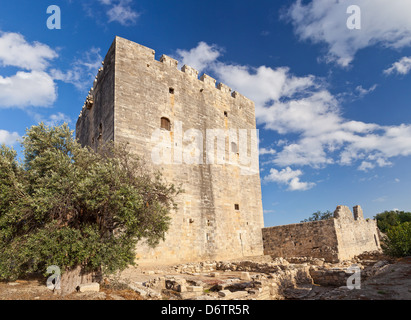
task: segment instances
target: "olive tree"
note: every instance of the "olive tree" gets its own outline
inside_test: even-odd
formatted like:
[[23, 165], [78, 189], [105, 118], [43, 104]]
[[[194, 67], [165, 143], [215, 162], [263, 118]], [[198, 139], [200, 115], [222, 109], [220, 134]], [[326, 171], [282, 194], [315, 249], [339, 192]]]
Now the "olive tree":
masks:
[[44, 273], [48, 266], [56, 265], [63, 271], [79, 269], [92, 272], [98, 271], [109, 274], [126, 268], [135, 263], [135, 248], [138, 242], [144, 239], [150, 245], [154, 247], [163, 239], [170, 222], [170, 213], [176, 209], [175, 197], [182, 191], [179, 187], [166, 183], [161, 173], [147, 169], [143, 162], [129, 151], [127, 145], [107, 144], [96, 152], [88, 148], [82, 148], [74, 138], [73, 133], [66, 124], [58, 127], [49, 127], [42, 124], [29, 128], [23, 138], [24, 160], [20, 163], [16, 158], [18, 153], [4, 145], [0, 147], [0, 279], [13, 279], [29, 273], [38, 272]]

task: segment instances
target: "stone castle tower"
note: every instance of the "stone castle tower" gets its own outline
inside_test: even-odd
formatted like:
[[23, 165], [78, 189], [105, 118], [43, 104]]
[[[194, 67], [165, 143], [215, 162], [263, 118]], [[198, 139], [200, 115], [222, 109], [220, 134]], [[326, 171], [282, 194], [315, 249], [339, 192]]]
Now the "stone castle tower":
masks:
[[[201, 260], [238, 258], [263, 254], [262, 234], [263, 216], [260, 179], [258, 167], [258, 151], [252, 148], [257, 139], [252, 133], [256, 128], [254, 102], [220, 83], [216, 87], [216, 80], [204, 74], [199, 80], [197, 70], [185, 65], [179, 70], [177, 61], [165, 55], [157, 61], [153, 50], [117, 36], [107, 54], [94, 83], [76, 125], [76, 136], [80, 143], [95, 148], [104, 141], [128, 142], [131, 150], [145, 159], [150, 166], [163, 169], [165, 179], [177, 185], [181, 183], [185, 192], [177, 198], [178, 210], [172, 213], [172, 222], [165, 241], [153, 250], [144, 244], [138, 244], [138, 263], [175, 263]], [[243, 173], [244, 166], [241, 162], [241, 130], [246, 130], [246, 158], [257, 157], [257, 162], [254, 171]], [[169, 150], [168, 160], [158, 163], [152, 153], [160, 145], [159, 141], [169, 142], [168, 147], [158, 154], [166, 155]], [[207, 146], [211, 140], [213, 153], [207, 149], [208, 154], [192, 146]], [[221, 135], [209, 138], [210, 128], [224, 134], [223, 140], [218, 140]], [[162, 134], [162, 140], [152, 139], [156, 132]], [[207, 161], [211, 153], [215, 161]]]

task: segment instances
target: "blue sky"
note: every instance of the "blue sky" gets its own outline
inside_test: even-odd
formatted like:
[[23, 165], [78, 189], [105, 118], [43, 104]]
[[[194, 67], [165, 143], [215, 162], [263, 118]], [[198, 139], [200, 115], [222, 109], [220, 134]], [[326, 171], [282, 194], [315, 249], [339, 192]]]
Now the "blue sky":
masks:
[[[41, 121], [51, 125], [66, 122], [74, 129], [77, 118], [101, 62], [116, 35], [138, 42], [155, 50], [157, 59], [163, 54], [171, 55], [180, 61], [212, 76], [255, 101], [257, 122], [260, 130], [260, 161], [265, 225], [269, 226], [300, 222], [318, 210], [334, 210], [337, 205], [362, 205], [366, 218], [386, 210], [411, 210], [411, 157], [411, 18], [411, 2], [399, 0], [376, 0], [340, 1], [322, 0], [300, 1], [212, 1], [62, 0], [48, 1], [17, 0], [2, 3], [0, 17], [0, 143], [5, 143], [19, 150], [18, 139], [25, 133], [25, 129]], [[49, 30], [46, 23], [49, 16], [46, 12], [49, 5], [58, 5], [61, 10], [61, 29]], [[360, 29], [347, 28], [347, 6], [358, 5], [361, 20], [354, 21]]]

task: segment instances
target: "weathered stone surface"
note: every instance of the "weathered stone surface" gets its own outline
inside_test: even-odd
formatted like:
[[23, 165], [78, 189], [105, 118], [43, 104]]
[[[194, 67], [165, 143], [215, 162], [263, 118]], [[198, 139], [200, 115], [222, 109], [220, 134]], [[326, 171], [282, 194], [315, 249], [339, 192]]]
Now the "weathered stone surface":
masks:
[[203, 292], [203, 290], [204, 290], [202, 286], [188, 286], [186, 288], [188, 293], [189, 292]]
[[[258, 167], [255, 174], [243, 174], [239, 158], [230, 141], [240, 140], [239, 129], [247, 129], [249, 146], [251, 130], [256, 130], [255, 107], [252, 101], [222, 84], [216, 85], [216, 80], [206, 75], [199, 79], [195, 69], [185, 66], [181, 71], [177, 67], [177, 61], [164, 55], [160, 61], [155, 60], [155, 52], [151, 49], [117, 36], [104, 59], [104, 67], [99, 73], [87, 103], [83, 108], [76, 126], [76, 135], [82, 145], [88, 145], [95, 149], [105, 141], [128, 142], [131, 150], [144, 159], [149, 167], [163, 170], [165, 178], [176, 185], [181, 184], [185, 191], [177, 200], [178, 210], [171, 215], [172, 221], [165, 241], [154, 249], [140, 243], [137, 249], [138, 264], [175, 263], [208, 259], [238, 258], [263, 254], [261, 230], [264, 226], [259, 172]], [[170, 131], [164, 131], [170, 143], [172, 164], [157, 163], [152, 160], [152, 152], [159, 142], [152, 139], [153, 133], [160, 128], [162, 118], [168, 119], [171, 126]], [[226, 136], [225, 143], [224, 164], [207, 163], [207, 129], [221, 129]], [[183, 137], [191, 129], [200, 130], [203, 149], [198, 164], [185, 163], [183, 155], [189, 156], [193, 143]], [[210, 272], [213, 266], [203, 266], [201, 270], [186, 271], [191, 273]], [[210, 155], [223, 148], [216, 144], [211, 148]], [[257, 155], [258, 151], [249, 149], [247, 155]], [[230, 129], [237, 133], [229, 138]]]
[[[263, 233], [264, 253], [277, 257], [291, 258], [298, 257], [323, 258], [328, 262], [336, 262], [350, 259], [366, 251], [381, 251], [376, 221], [372, 220], [364, 220], [363, 213], [360, 206], [354, 207], [354, 216], [347, 206], [338, 206], [334, 213], [334, 218], [330, 219], [289, 225], [266, 228], [263, 229]], [[320, 265], [323, 263], [316, 261]]]
[[80, 284], [79, 287], [79, 292], [99, 292], [100, 288], [100, 287], [99, 283], [88, 283], [84, 284]]
[[249, 272], [242, 272], [241, 275], [240, 279], [243, 280], [251, 280], [251, 278]]
[[227, 297], [231, 296], [231, 292], [228, 290], [222, 290], [218, 292], [218, 295], [221, 297]]

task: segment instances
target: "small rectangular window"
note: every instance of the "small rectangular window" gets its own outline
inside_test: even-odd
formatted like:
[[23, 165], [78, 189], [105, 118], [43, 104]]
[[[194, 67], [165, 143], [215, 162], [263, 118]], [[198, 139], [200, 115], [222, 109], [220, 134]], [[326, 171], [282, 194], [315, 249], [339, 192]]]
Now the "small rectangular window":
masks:
[[169, 93], [172, 94], [174, 94], [174, 88], [170, 87], [169, 89]]
[[228, 117], [228, 112], [226, 111], [224, 111], [224, 116], [227, 117]]
[[239, 208], [239, 204], [235, 204], [234, 207], [236, 211], [237, 211], [241, 210]]
[[171, 130], [171, 124], [169, 119], [164, 117], [162, 118], [161, 119], [161, 128], [166, 130], [169, 131]]

